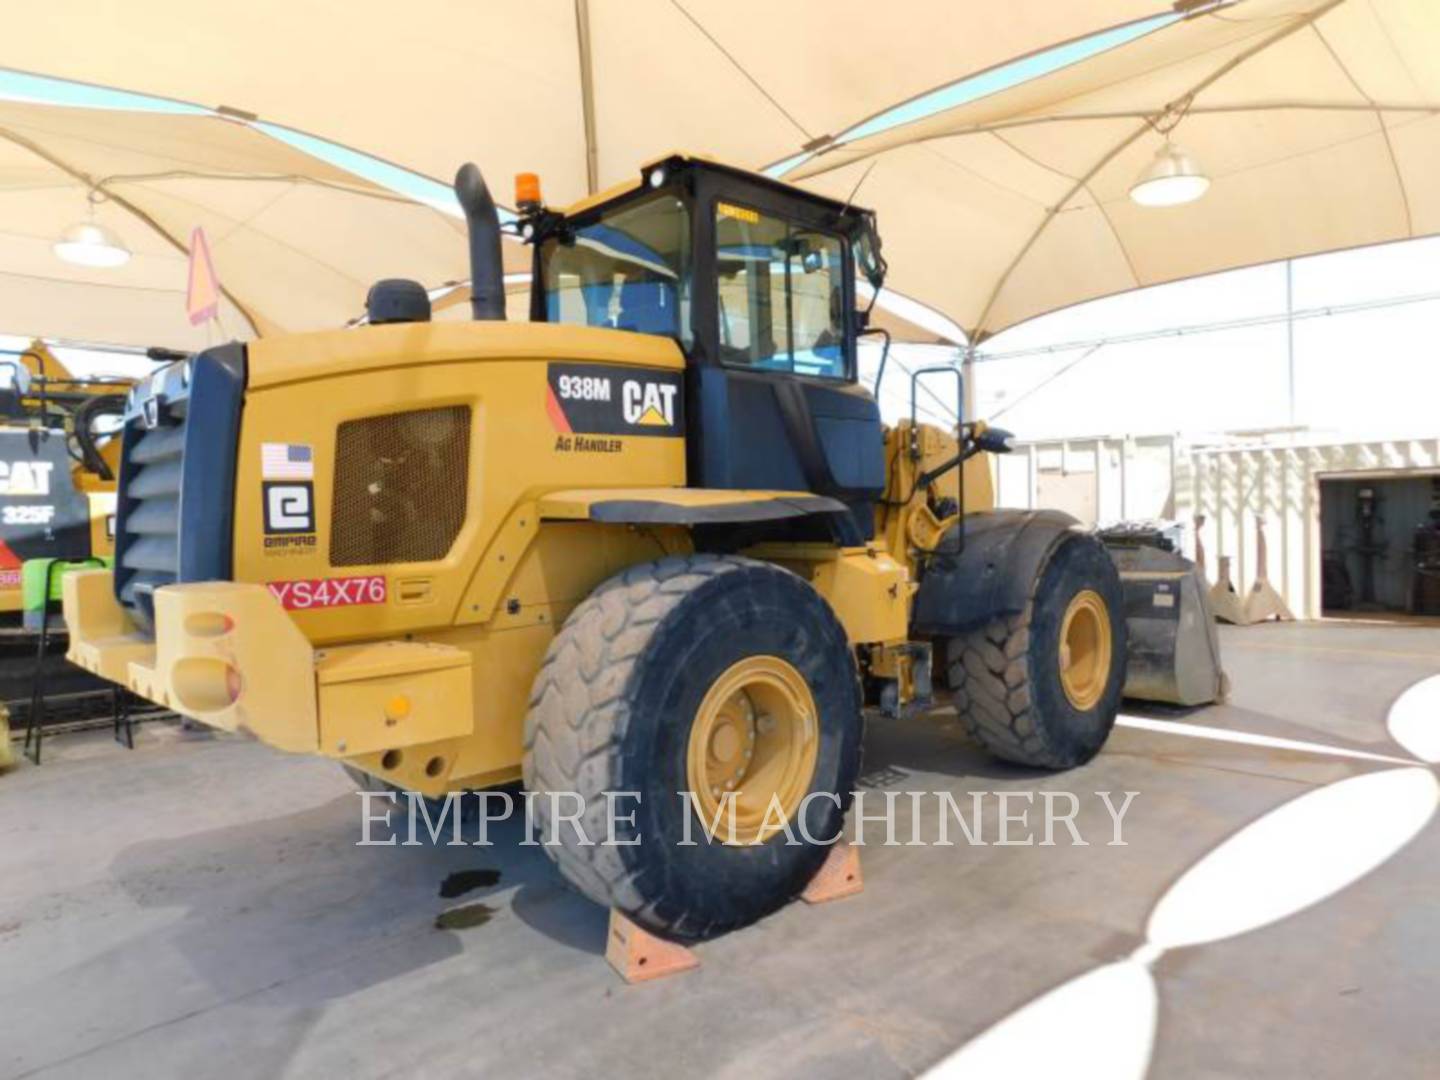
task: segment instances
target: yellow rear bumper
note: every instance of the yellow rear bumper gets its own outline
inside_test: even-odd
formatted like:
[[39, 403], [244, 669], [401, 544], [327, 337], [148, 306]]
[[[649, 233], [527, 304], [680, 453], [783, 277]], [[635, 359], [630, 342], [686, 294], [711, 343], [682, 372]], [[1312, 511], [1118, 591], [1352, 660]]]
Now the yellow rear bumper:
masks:
[[70, 637], [70, 661], [149, 700], [222, 730], [247, 733], [284, 751], [316, 753], [341, 760], [398, 785], [431, 794], [444, 791], [462, 739], [473, 731], [471, 658], [467, 651], [436, 643], [393, 641], [315, 649], [265, 585], [213, 582], [165, 586], [155, 592], [155, 635], [144, 633], [115, 599], [111, 571], [82, 571], [64, 578], [64, 610]]

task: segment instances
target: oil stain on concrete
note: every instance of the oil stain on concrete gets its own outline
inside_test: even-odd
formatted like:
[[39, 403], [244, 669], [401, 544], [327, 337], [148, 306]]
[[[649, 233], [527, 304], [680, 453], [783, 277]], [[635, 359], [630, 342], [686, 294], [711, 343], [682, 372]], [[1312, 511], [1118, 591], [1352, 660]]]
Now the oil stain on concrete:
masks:
[[443, 911], [435, 920], [435, 928], [445, 930], [460, 930], [481, 926], [490, 921], [496, 909], [482, 902], [476, 902]]
[[493, 869], [474, 869], [456, 871], [447, 876], [441, 884], [439, 894], [441, 898], [454, 899], [478, 888], [489, 887], [498, 884], [501, 876], [500, 871]]

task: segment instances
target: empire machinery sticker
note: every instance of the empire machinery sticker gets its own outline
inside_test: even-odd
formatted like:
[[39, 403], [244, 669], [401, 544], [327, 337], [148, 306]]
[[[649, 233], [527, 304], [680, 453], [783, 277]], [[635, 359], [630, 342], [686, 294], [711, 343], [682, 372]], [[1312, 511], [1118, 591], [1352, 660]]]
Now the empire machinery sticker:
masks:
[[623, 436], [676, 437], [684, 435], [683, 395], [681, 373], [592, 364], [551, 363], [548, 367], [545, 410], [556, 432], [556, 449], [564, 451], [614, 453], [623, 447]]
[[264, 525], [264, 549], [267, 554], [305, 553], [314, 549], [317, 545], [313, 480], [314, 476], [314, 456], [312, 447], [306, 444], [261, 443], [261, 490]]
[[387, 582], [383, 575], [360, 576], [267, 582], [267, 587], [286, 610], [307, 610], [358, 605], [383, 604], [387, 598]]

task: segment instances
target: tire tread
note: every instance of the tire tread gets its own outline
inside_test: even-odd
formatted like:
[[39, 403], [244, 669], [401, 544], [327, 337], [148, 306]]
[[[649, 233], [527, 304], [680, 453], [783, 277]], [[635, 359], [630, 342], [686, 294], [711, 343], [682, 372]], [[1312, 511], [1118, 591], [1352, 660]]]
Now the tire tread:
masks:
[[1033, 592], [1020, 614], [1003, 615], [945, 641], [945, 673], [955, 708], [967, 733], [993, 756], [1018, 765], [1060, 770], [1076, 764], [1053, 738], [1053, 729], [1036, 713], [1031, 630], [1037, 604]]
[[[605, 812], [604, 793], [626, 732], [629, 708], [624, 691], [635, 677], [650, 640], [665, 619], [693, 590], [712, 578], [756, 565], [755, 561], [734, 556], [691, 554], [633, 566], [603, 584], [574, 610], [548, 649], [532, 691], [523, 734], [523, 773], [528, 791], [577, 791], [592, 811]], [[568, 882], [593, 901], [644, 921], [653, 921], [654, 898], [647, 904], [639, 882], [645, 868], [628, 868], [613, 846], [559, 844], [544, 847]], [[552, 834], [548, 799], [534, 799], [533, 813], [542, 837]], [[710, 936], [712, 926], [686, 925], [672, 929], [692, 937]], [[588, 833], [595, 824], [582, 819]]]

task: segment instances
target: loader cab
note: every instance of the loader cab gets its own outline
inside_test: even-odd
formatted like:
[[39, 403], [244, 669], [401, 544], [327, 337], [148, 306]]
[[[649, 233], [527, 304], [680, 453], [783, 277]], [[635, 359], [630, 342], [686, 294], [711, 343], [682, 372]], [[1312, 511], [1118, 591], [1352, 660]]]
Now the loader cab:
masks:
[[645, 167], [636, 181], [572, 207], [562, 215], [540, 210], [525, 217], [536, 239], [531, 319], [613, 328], [672, 337], [687, 355], [688, 477], [692, 487], [805, 491], [837, 498], [852, 508], [853, 543], [873, 535], [873, 503], [884, 491], [883, 432], [877, 403], [856, 379], [856, 341], [864, 316], [856, 310], [856, 255], [869, 266], [877, 245], [871, 214], [754, 174], [677, 155]]

